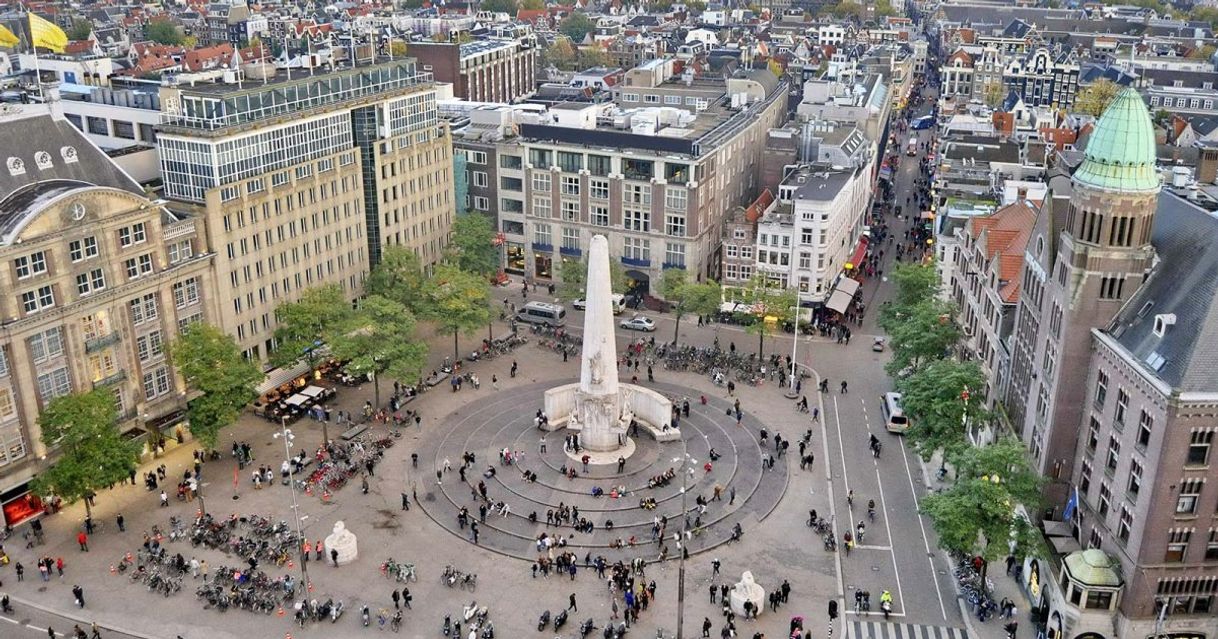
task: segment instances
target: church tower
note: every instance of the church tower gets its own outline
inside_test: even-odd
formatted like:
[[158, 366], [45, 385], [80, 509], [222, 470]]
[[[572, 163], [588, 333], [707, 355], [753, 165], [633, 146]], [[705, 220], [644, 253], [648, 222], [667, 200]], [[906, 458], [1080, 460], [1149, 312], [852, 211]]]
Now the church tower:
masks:
[[[1040, 281], [1025, 282], [1025, 294], [1038, 301], [1035, 355], [1031, 362], [1032, 379], [1026, 396], [1022, 434], [1043, 474], [1063, 481], [1049, 496], [1066, 488], [1079, 435], [1088, 426], [1081, 423], [1090, 398], [1084, 397], [1088, 383], [1092, 328], [1105, 326], [1140, 286], [1154, 261], [1151, 233], [1161, 183], [1155, 168], [1155, 141], [1151, 117], [1140, 94], [1127, 88], [1106, 109], [1088, 140], [1084, 160], [1069, 181], [1070, 194], [1052, 193], [1057, 204], [1045, 226], [1040, 224], [1030, 245], [1055, 247], [1052, 260], [1044, 260]], [[1053, 229], [1061, 229], [1054, 241], [1048, 241]]]

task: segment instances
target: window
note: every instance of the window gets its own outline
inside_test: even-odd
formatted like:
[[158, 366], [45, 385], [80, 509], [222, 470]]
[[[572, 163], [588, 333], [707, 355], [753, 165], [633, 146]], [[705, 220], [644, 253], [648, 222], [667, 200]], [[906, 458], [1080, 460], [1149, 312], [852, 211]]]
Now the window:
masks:
[[643, 99], [644, 103], [657, 104], [660, 102], [660, 96], [655, 94], [644, 94]]
[[1116, 423], [1121, 426], [1124, 426], [1129, 400], [1129, 395], [1123, 388], [1119, 388], [1118, 390], [1116, 410], [1114, 417]]
[[536, 217], [548, 218], [551, 217], [552, 210], [551, 205], [551, 196], [547, 195], [545, 196], [533, 197], [533, 204], [532, 215]]
[[552, 165], [552, 151], [541, 149], [530, 149], [529, 153], [530, 163], [537, 169], [549, 170]]
[[47, 269], [47, 262], [45, 252], [39, 251], [26, 256], [19, 257], [14, 260], [14, 268], [18, 279], [26, 279], [35, 275], [46, 273]]
[[143, 374], [143, 386], [146, 399], [151, 400], [169, 393], [171, 388], [170, 379], [167, 367], [160, 367]]
[[579, 221], [579, 203], [565, 200], [561, 202], [561, 218], [565, 221]]
[[598, 155], [587, 155], [588, 169], [591, 174], [595, 176], [606, 177], [612, 172], [612, 162], [610, 157]]
[[312, 165], [302, 165], [296, 167], [294, 172], [296, 180], [301, 180], [307, 178], [312, 175]]
[[610, 225], [610, 217], [609, 208], [602, 206], [590, 206], [590, 221], [593, 226], [607, 227]]
[[486, 152], [484, 151], [465, 150], [464, 154], [470, 164], [486, 165], [488, 156]]
[[147, 334], [138, 336], [136, 340], [137, 352], [140, 363], [147, 362], [160, 358], [163, 354], [163, 337], [161, 331], [157, 330]]
[[482, 196], [473, 196], [473, 209], [480, 211], [489, 211], [489, 198]]
[[193, 257], [193, 248], [191, 239], [187, 239], [179, 242], [173, 243], [168, 246], [169, 263], [175, 264]]
[[725, 251], [725, 256], [731, 258], [738, 258], [738, 246], [731, 244], [727, 244], [723, 246]]
[[1123, 541], [1128, 541], [1131, 531], [1133, 520], [1133, 513], [1128, 507], [1123, 505], [1121, 508], [1117, 536]]
[[623, 93], [622, 96], [623, 102], [639, 102], [639, 94], [635, 93]]
[[801, 229], [800, 244], [809, 245], [813, 244], [813, 233], [811, 229]]
[[509, 177], [503, 176], [501, 179], [500, 189], [508, 191], [514, 191], [518, 192], [523, 191], [523, 181], [519, 178]]
[[666, 208], [683, 212], [688, 208], [688, 191], [683, 188], [675, 188], [670, 186], [665, 189], [665, 204]]
[[158, 318], [159, 313], [156, 295], [150, 292], [142, 297], [133, 299], [128, 302], [132, 323], [135, 325], [139, 325], [147, 321], [152, 321]]
[[1111, 609], [1113, 592], [1090, 589], [1087, 592], [1087, 597], [1084, 605], [1085, 609], [1105, 610]]
[[1106, 461], [1106, 467], [1108, 471], [1115, 471], [1119, 460], [1120, 448], [1120, 443], [1115, 435], [1110, 435], [1108, 445], [1108, 449]]
[[1139, 494], [1142, 477], [1143, 467], [1138, 459], [1131, 459], [1130, 464], [1130, 474], [1127, 486], [1128, 492], [1135, 497]]
[[73, 262], [77, 262], [92, 258], [97, 257], [98, 253], [98, 245], [95, 237], [91, 236], [69, 242], [69, 250], [70, 258]]
[[642, 238], [626, 237], [624, 240], [624, 256], [629, 259], [650, 261], [650, 241]]
[[141, 222], [133, 225], [129, 227], [125, 227], [119, 230], [119, 235], [120, 245], [125, 248], [146, 241], [146, 233], [145, 224]]
[[685, 244], [677, 242], [666, 242], [665, 261], [665, 266], [685, 268]]
[[552, 237], [550, 224], [539, 224], [534, 227], [535, 232], [534, 243], [548, 246], [552, 246]]
[[1187, 456], [1186, 465], [1206, 465], [1208, 462], [1208, 456], [1213, 437], [1213, 431], [1203, 430], [1192, 430]]
[[1081, 463], [1079, 486], [1079, 492], [1086, 494], [1089, 490], [1092, 471], [1091, 461], [1088, 459], [1084, 459]]
[[1204, 482], [1199, 479], [1189, 479], [1180, 481], [1180, 493], [1177, 501], [1176, 514], [1195, 514], [1196, 512], [1199, 499]]
[[272, 174], [271, 178], [273, 187], [281, 186], [288, 183], [289, 179], [288, 175], [286, 171], [283, 171]]
[[650, 180], [655, 177], [654, 166], [654, 162], [649, 160], [641, 160], [629, 158], [623, 158], [623, 174], [626, 179], [637, 180]]
[[516, 169], [518, 170], [523, 168], [522, 158], [520, 156], [508, 155], [500, 155], [500, 167], [507, 169]]
[[153, 272], [153, 268], [151, 254], [144, 254], [136, 257], [127, 259], [124, 263], [128, 279], [136, 279]]
[[487, 173], [480, 171], [471, 171], [473, 186], [484, 188], [488, 186], [489, 182]]
[[591, 198], [605, 200], [609, 199], [610, 191], [609, 181], [605, 180], [597, 180], [589, 180], [589, 193]]
[[625, 184], [623, 187], [623, 202], [628, 205], [651, 206], [651, 189], [650, 185]]
[[42, 363], [52, 358], [58, 357], [63, 354], [63, 343], [61, 329], [56, 327], [30, 337], [27, 342], [35, 363]]
[[578, 196], [580, 193], [580, 178], [577, 176], [564, 176], [561, 178], [560, 189], [561, 194], [565, 196]]
[[801, 251], [798, 256], [798, 268], [803, 269], [811, 269], [811, 253]]
[[29, 291], [22, 294], [22, 302], [24, 311], [28, 314], [36, 313], [54, 306], [54, 295], [51, 286], [43, 286], [33, 291]]
[[6, 355], [5, 355], [3, 347], [0, 347], [0, 377], [4, 377], [8, 376], [9, 372]]
[[172, 288], [175, 302], [176, 309], [182, 309], [199, 302], [199, 290], [197, 278], [191, 278], [174, 284]]
[[741, 246], [739, 250], [740, 250], [740, 258], [748, 260], [753, 258], [753, 247], [749, 246]]
[[681, 103], [681, 96], [677, 95], [664, 95], [664, 105], [675, 105], [679, 106]]
[[583, 169], [583, 154], [564, 151], [559, 151], [557, 154], [558, 165], [561, 171], [574, 173]]
[[86, 116], [86, 122], [89, 133], [97, 135], [108, 136], [109, 134], [109, 128], [106, 119], [92, 116]]
[[551, 177], [548, 172], [534, 171], [532, 174], [532, 190], [548, 193], [551, 193]]
[[1102, 410], [1104, 404], [1106, 399], [1107, 390], [1109, 379], [1107, 373], [1104, 371], [1099, 371], [1097, 375], [1096, 389], [1094, 399], [1096, 406]]
[[264, 180], [260, 178], [249, 180], [246, 185], [247, 193], [252, 194], [259, 193], [265, 191], [265, 184]]
[[240, 195], [240, 189], [235, 186], [221, 188], [220, 195], [221, 201], [225, 202], [237, 199]]
[[16, 413], [9, 388], [0, 388], [0, 422], [7, 421], [13, 418]]
[[[179, 319], [177, 322], [179, 333], [183, 333], [192, 324], [197, 323], [201, 323], [203, 319], [202, 313], [195, 313]], [[243, 329], [245, 326], [239, 326], [239, 329]]]
[[1107, 482], [1101, 482], [1099, 491], [1097, 512], [1102, 517], [1106, 516], [1109, 510], [1111, 498], [1111, 492]]
[[665, 213], [665, 234], [676, 237], [684, 237], [686, 229], [686, 218], [684, 214]]
[[39, 391], [39, 395], [44, 405], [55, 398], [69, 394], [71, 391], [71, 383], [69, 377], [67, 367], [61, 367], [38, 375], [37, 380], [37, 386]]
[[1169, 537], [1167, 547], [1164, 558], [1164, 562], [1175, 563], [1183, 562], [1186, 552], [1188, 544], [1191, 538], [1191, 529], [1173, 529], [1169, 531]]
[[729, 280], [734, 280], [738, 279], [738, 266], [734, 264], [726, 264], [725, 267], [725, 278]]
[[1218, 530], [1214, 529], [1210, 529], [1209, 536], [1204, 557], [1206, 561], [1214, 561], [1218, 560]]
[[1140, 410], [1139, 424], [1136, 441], [1138, 446], [1145, 447], [1149, 445], [1151, 434], [1153, 427], [1153, 418], [1144, 410]]
[[1087, 449], [1089, 453], [1094, 453], [1098, 445], [1098, 439], [1100, 424], [1097, 418], [1093, 414], [1089, 420], [1087, 443]]
[[626, 209], [623, 213], [623, 225], [626, 230], [645, 232], [650, 232], [650, 211]]
[[79, 295], [84, 296], [96, 291], [104, 290], [105, 286], [104, 270], [99, 268], [93, 269], [87, 273], [81, 273], [76, 276], [76, 283]]
[[562, 248], [573, 250], [580, 250], [580, 232], [578, 228], [563, 227], [562, 232]]

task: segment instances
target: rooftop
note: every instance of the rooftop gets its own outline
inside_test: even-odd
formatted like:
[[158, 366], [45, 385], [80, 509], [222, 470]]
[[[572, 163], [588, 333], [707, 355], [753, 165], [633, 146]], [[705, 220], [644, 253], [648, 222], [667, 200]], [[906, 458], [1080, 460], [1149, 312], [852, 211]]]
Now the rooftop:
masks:
[[498, 39], [484, 39], [476, 41], [461, 44], [459, 54], [461, 58], [469, 58], [484, 53], [500, 49], [510, 48], [516, 45], [516, 40]]

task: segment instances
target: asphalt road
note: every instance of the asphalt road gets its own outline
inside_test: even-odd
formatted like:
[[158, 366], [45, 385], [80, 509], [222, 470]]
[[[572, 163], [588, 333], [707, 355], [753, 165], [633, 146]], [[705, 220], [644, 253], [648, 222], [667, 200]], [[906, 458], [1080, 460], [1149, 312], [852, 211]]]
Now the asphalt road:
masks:
[[[48, 638], [48, 627], [56, 632], [56, 636], [71, 637], [75, 625], [79, 625], [85, 632], [90, 632], [90, 624], [55, 614], [16, 602], [12, 602], [13, 612], [9, 614], [0, 614], [0, 635], [7, 639]], [[105, 639], [138, 639], [134, 636], [114, 631], [102, 629], [101, 636]], [[81, 618], [88, 618], [88, 614], [82, 614]]]

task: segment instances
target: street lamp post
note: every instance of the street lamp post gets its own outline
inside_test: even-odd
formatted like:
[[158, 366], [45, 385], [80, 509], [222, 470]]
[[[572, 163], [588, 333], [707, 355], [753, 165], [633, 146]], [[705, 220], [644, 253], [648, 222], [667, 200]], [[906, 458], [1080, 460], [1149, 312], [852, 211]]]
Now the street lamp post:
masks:
[[679, 548], [680, 553], [678, 567], [678, 602], [676, 639], [684, 639], [683, 631], [685, 600], [685, 559], [687, 551], [688, 531], [687, 501], [688, 478], [692, 470], [692, 465], [697, 462], [689, 456], [688, 452], [684, 452], [682, 458], [674, 458], [673, 462], [682, 462], [681, 516], [682, 520]]
[[[297, 543], [297, 551], [301, 551], [304, 538], [295, 487], [294, 466], [291, 462], [291, 450], [294, 434], [286, 427], [286, 416], [281, 416], [281, 433], [276, 433], [273, 437], [282, 439], [285, 447], [285, 456], [289, 463], [289, 485], [294, 518], [299, 539]], [[300, 564], [302, 579], [302, 586], [307, 594], [309, 583], [307, 569], [307, 561], [303, 556]]]

